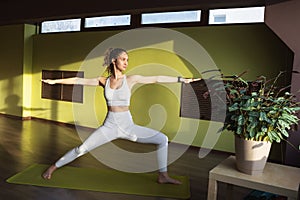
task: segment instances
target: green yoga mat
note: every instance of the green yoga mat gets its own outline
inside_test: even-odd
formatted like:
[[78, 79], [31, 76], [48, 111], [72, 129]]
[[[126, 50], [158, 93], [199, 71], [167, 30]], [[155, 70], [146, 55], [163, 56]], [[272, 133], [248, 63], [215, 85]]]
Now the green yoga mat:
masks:
[[167, 197], [167, 198], [188, 199], [190, 196], [190, 187], [188, 177], [184, 176], [171, 176], [183, 182], [181, 185], [167, 184], [159, 184], [156, 182], [157, 178], [157, 173], [127, 173], [114, 170], [109, 170], [85, 168], [80, 168], [67, 166], [63, 167], [55, 172], [50, 180], [44, 180], [41, 175], [49, 165], [35, 164], [7, 179], [7, 183], [24, 184], [38, 186], [85, 190], [105, 192], [129, 194], [148, 196]]

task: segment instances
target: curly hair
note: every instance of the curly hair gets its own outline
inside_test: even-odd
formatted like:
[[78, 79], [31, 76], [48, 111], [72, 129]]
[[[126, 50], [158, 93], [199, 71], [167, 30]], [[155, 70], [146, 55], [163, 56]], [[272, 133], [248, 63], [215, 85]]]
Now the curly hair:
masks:
[[117, 59], [120, 54], [124, 52], [126, 53], [128, 52], [124, 49], [120, 48], [110, 48], [106, 50], [104, 57], [104, 61], [103, 66], [107, 67], [107, 69], [108, 73], [114, 75], [112, 76], [116, 75], [114, 73], [114, 66], [112, 61], [113, 59]]

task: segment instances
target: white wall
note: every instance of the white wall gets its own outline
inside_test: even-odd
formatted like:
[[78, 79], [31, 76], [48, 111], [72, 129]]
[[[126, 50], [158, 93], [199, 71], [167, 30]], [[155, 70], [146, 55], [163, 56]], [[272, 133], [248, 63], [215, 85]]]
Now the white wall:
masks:
[[[300, 0], [290, 0], [290, 1], [269, 6], [266, 7], [265, 16], [265, 22], [294, 52], [294, 61], [293, 70], [300, 71], [300, 11]], [[300, 166], [300, 154], [298, 150], [298, 152], [289, 145], [287, 145], [286, 156], [286, 164]], [[294, 74], [292, 78], [292, 84], [291, 91], [294, 93], [300, 89], [300, 74]], [[300, 144], [300, 129], [296, 132], [291, 133], [291, 137], [289, 139], [297, 148]], [[297, 94], [297, 99], [300, 100], [300, 93]]]

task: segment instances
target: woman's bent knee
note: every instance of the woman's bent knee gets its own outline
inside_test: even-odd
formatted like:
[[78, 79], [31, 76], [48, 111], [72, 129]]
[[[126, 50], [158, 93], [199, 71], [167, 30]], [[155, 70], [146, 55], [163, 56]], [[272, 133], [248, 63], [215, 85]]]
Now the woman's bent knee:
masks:
[[159, 138], [159, 140], [158, 144], [161, 146], [168, 146], [168, 137], [165, 135], [161, 133], [159, 133], [157, 137]]

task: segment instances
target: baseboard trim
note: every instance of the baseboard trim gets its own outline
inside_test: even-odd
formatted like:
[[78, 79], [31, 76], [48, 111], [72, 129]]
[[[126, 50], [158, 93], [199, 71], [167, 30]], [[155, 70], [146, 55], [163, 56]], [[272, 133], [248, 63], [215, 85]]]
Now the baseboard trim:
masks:
[[30, 117], [24, 117], [13, 115], [8, 114], [0, 113], [0, 116], [14, 119], [21, 120], [29, 120], [32, 118]]
[[12, 115], [0, 113], [0, 116], [3, 117], [11, 118], [12, 119], [25, 121], [28, 120], [42, 121], [48, 123], [55, 124], [60, 126], [64, 126], [67, 127], [80, 129], [84, 130], [91, 131], [95, 130], [95, 128], [83, 126], [73, 124], [52, 120], [41, 118], [33, 117], [31, 116], [27, 117], [23, 117]]

